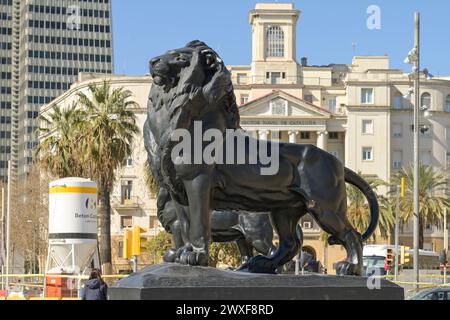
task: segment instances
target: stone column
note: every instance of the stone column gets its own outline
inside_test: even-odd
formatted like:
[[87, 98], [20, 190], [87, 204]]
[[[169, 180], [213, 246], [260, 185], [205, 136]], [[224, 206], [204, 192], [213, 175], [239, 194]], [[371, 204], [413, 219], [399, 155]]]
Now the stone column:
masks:
[[259, 139], [262, 140], [266, 140], [266, 141], [268, 140], [268, 136], [270, 132], [267, 130], [263, 130], [258, 132], [259, 134]]
[[296, 144], [297, 142], [297, 138], [298, 132], [294, 131], [290, 131], [288, 132], [289, 136], [289, 143]]
[[328, 147], [328, 133], [327, 131], [323, 131], [321, 132], [317, 132], [318, 135], [317, 146], [319, 148], [326, 151]]

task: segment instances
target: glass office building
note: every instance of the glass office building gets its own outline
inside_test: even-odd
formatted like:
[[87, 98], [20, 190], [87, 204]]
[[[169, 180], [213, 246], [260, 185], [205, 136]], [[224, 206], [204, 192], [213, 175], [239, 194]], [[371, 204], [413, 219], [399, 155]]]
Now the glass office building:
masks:
[[12, 161], [13, 177], [23, 177], [30, 169], [33, 162], [33, 152], [37, 144], [34, 132], [37, 126], [37, 118], [40, 108], [69, 89], [71, 85], [77, 81], [79, 72], [103, 73], [108, 74], [113, 73], [112, 20], [112, 9], [111, 0], [0, 0], [0, 83], [1, 87], [0, 100], [0, 179], [6, 182], [8, 161]]

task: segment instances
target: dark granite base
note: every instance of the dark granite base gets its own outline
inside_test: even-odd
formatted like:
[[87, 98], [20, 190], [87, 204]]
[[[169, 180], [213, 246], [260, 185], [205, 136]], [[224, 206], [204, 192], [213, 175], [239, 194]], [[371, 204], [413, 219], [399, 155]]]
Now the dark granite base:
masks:
[[196, 301], [227, 300], [364, 300], [404, 300], [404, 289], [386, 280], [381, 280], [381, 289], [373, 290], [368, 289], [366, 278], [313, 275], [298, 276], [286, 275], [259, 275], [221, 270], [211, 268], [191, 267], [174, 264], [164, 264], [149, 267], [120, 281], [108, 291], [109, 300], [175, 300]]

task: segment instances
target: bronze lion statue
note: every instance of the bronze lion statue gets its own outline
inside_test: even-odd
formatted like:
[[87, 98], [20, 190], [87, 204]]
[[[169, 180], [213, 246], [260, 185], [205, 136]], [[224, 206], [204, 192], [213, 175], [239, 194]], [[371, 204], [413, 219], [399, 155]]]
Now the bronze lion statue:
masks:
[[[302, 145], [262, 141], [256, 140], [244, 135], [244, 149], [239, 141], [239, 136], [228, 136], [231, 131], [241, 132], [240, 118], [230, 74], [220, 56], [203, 42], [193, 41], [182, 48], [170, 51], [150, 61], [150, 71], [153, 81], [148, 104], [148, 118], [144, 128], [145, 142], [152, 171], [157, 180], [170, 194], [175, 203], [184, 245], [177, 253], [177, 261], [182, 264], [197, 266], [207, 266], [211, 239], [211, 211], [216, 210], [225, 211], [270, 212], [270, 217], [280, 242], [278, 249], [270, 257], [258, 256], [249, 260], [245, 268], [251, 273], [272, 273], [295, 257], [302, 247], [302, 241], [296, 230], [300, 219], [309, 212], [321, 228], [330, 235], [329, 241], [330, 245], [343, 245], [347, 252], [347, 259], [336, 266], [339, 275], [361, 275], [363, 244], [376, 230], [379, 217], [379, 207], [376, 195], [366, 181], [347, 168], [332, 155], [312, 145]], [[352, 184], [364, 193], [370, 206], [371, 218], [368, 230], [362, 235], [356, 231], [347, 218], [347, 202], [346, 183]], [[272, 170], [262, 155], [269, 150], [278, 165], [275, 172], [266, 173]], [[206, 161], [200, 157], [210, 151], [213, 140], [216, 144], [216, 162]], [[186, 134], [182, 142], [194, 145], [192, 149], [180, 148], [180, 136]], [[258, 147], [254, 153], [249, 151], [255, 143]], [[245, 157], [244, 165], [241, 162], [242, 151]], [[199, 142], [197, 138], [199, 134], [204, 137]], [[237, 160], [231, 165], [230, 159]], [[186, 205], [189, 210], [181, 210]]]

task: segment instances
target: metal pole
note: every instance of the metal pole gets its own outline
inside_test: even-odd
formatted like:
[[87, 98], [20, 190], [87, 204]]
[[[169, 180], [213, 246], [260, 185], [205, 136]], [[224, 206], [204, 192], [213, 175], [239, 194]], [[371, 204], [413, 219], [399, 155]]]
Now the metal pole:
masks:
[[419, 236], [420, 220], [419, 216], [420, 212], [419, 196], [420, 178], [420, 160], [419, 156], [420, 148], [419, 122], [421, 97], [420, 94], [420, 12], [415, 12], [415, 47], [417, 54], [417, 59], [415, 65], [415, 96], [414, 119], [414, 280], [416, 289], [419, 289], [418, 283], [420, 282], [419, 259]]
[[4, 279], [3, 275], [4, 277], [4, 265], [2, 265], [1, 268], [1, 276], [2, 274], [1, 281], [2, 285], [1, 283], [2, 292], [5, 288]]
[[394, 275], [394, 281], [396, 282], [398, 281], [399, 269], [399, 221], [400, 201], [400, 191], [401, 187], [398, 187], [397, 198], [396, 214], [395, 221], [395, 254]]
[[[446, 207], [444, 210], [444, 251], [445, 249], [447, 256], [447, 260], [448, 258], [449, 243], [448, 240], [449, 240], [448, 227], [447, 218], [448, 212]], [[444, 284], [447, 284], [447, 263], [445, 263], [444, 266]]]
[[138, 258], [137, 256], [133, 256], [132, 258], [133, 268], [133, 272], [136, 273], [138, 272]]
[[34, 227], [33, 234], [33, 260], [32, 267], [33, 269], [32, 274], [36, 274], [36, 227]]
[[10, 291], [10, 284], [9, 286], [10, 280], [9, 276], [10, 272], [10, 243], [11, 221], [11, 161], [8, 161], [8, 188], [7, 195], [8, 199], [7, 204], [7, 221], [6, 242], [6, 276], [7, 274], [6, 281], [6, 290]]
[[298, 276], [300, 272], [300, 260], [299, 253], [295, 258], [295, 275]]
[[[2, 188], [2, 209], [1, 222], [1, 226], [0, 251], [0, 257], [2, 269], [4, 266], [6, 262], [5, 251], [5, 190], [6, 189]], [[3, 274], [3, 269], [2, 270], [2, 276]], [[3, 278], [2, 277], [2, 281], [3, 283]], [[2, 290], [3, 288], [3, 284], [2, 285]]]

